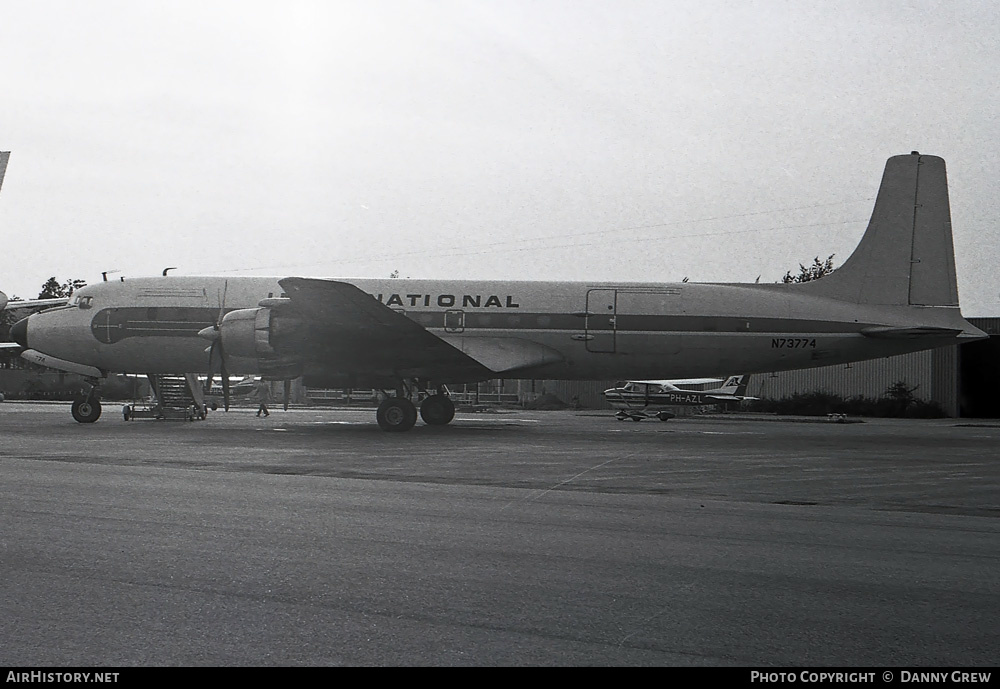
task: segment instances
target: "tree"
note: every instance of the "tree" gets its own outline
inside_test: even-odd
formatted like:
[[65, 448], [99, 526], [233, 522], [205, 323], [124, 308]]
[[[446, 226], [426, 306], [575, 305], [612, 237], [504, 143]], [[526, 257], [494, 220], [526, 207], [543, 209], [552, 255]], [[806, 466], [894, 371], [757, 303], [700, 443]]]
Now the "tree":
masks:
[[[23, 316], [12, 308], [0, 311], [0, 342], [10, 342], [9, 333], [10, 326]], [[14, 296], [10, 301], [15, 302], [20, 299]]]
[[886, 397], [890, 399], [897, 408], [900, 416], [905, 415], [906, 410], [916, 402], [916, 397], [914, 393], [919, 387], [919, 385], [911, 387], [902, 379], [889, 386], [884, 393]]
[[815, 258], [813, 264], [808, 267], [800, 264], [800, 273], [794, 277], [789, 270], [781, 280], [782, 283], [801, 283], [819, 279], [835, 271], [833, 264], [834, 253], [825, 260], [821, 262], [818, 257]]
[[48, 279], [44, 284], [37, 298], [40, 299], [47, 299], [69, 297], [78, 289], [86, 285], [86, 281], [79, 279], [72, 279], [60, 284], [54, 276]]

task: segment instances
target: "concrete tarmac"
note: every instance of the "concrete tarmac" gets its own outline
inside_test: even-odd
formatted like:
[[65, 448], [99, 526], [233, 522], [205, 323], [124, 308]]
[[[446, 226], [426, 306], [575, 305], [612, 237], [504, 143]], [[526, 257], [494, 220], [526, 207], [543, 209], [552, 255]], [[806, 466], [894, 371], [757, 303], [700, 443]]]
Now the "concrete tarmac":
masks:
[[458, 415], [453, 424], [392, 435], [377, 429], [373, 410], [296, 409], [257, 419], [249, 409], [212, 413], [205, 422], [124, 421], [113, 404], [97, 424], [77, 425], [65, 404], [0, 403], [0, 665], [61, 667], [362, 665], [367, 666], [652, 666], [841, 667], [992, 666], [1000, 643], [1000, 422], [874, 420], [853, 424], [732, 416], [620, 423], [608, 412], [526, 412]]

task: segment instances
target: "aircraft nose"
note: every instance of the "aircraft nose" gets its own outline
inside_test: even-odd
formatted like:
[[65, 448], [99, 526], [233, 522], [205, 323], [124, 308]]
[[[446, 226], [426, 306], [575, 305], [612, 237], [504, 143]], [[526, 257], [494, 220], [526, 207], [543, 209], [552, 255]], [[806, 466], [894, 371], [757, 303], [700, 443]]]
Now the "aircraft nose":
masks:
[[11, 339], [22, 347], [28, 349], [27, 338], [27, 328], [29, 318], [26, 317], [18, 321], [11, 327], [9, 332]]

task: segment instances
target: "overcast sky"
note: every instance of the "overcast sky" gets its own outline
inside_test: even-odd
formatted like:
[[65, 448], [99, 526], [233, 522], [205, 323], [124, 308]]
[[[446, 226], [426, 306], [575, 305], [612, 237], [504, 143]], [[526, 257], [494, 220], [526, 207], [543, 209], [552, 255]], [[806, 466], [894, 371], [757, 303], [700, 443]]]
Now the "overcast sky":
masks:
[[994, 2], [797, 2], [506, 0], [499, 1], [195, 2], [0, 0], [0, 149], [12, 152], [0, 195], [0, 233], [4, 245], [0, 291], [32, 299], [49, 276], [99, 281], [103, 270], [127, 276], [157, 275], [168, 265], [178, 274], [385, 277], [397, 269], [403, 277], [652, 281], [773, 281], [817, 257], [845, 261], [865, 229], [886, 157], [915, 150], [944, 157], [948, 165], [960, 295], [966, 316], [1000, 316], [1000, 272], [996, 269], [1000, 216], [1000, 15]]

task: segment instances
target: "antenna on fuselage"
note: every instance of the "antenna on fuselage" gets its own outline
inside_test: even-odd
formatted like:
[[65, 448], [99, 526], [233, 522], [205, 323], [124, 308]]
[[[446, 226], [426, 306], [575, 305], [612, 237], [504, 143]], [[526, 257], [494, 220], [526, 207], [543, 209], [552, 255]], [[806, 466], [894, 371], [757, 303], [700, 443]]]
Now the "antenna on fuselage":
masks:
[[177, 268], [175, 267], [168, 267], [162, 270], [162, 276], [167, 276], [169, 270], [173, 270]]
[[103, 281], [108, 281], [108, 275], [111, 274], [116, 273], [121, 271], [118, 269], [113, 269], [115, 270], [104, 271], [101, 273], [103, 278]]

